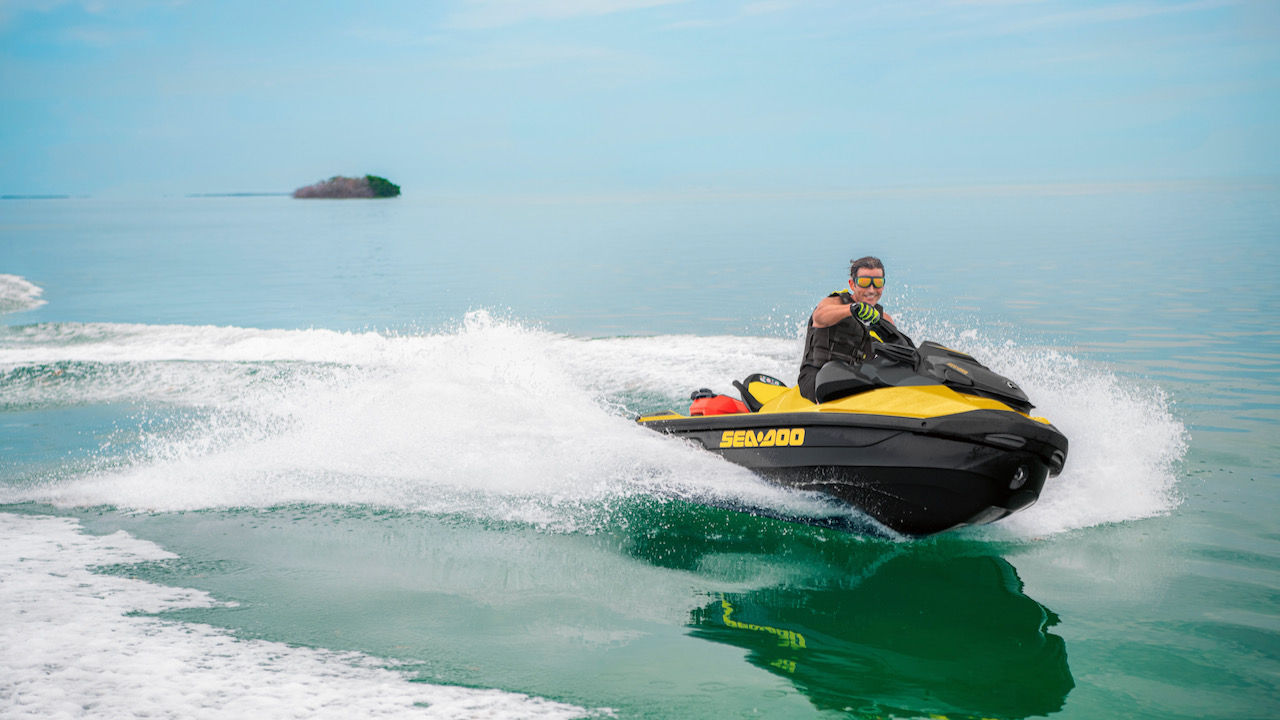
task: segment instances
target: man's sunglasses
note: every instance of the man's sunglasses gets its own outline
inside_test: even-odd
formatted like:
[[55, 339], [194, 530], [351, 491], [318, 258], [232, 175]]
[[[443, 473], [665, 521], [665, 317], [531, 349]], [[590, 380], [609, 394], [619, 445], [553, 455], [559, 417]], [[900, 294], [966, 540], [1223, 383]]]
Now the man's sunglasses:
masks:
[[867, 288], [873, 286], [877, 288], [883, 288], [885, 283], [885, 277], [871, 277], [864, 276], [853, 278], [853, 280], [858, 287]]

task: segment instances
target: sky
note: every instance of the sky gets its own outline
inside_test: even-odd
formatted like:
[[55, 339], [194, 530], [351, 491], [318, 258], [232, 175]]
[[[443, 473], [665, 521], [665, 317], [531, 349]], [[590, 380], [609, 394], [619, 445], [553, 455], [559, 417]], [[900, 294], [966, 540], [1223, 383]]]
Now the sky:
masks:
[[0, 0], [0, 195], [154, 196], [228, 192], [284, 192], [336, 175], [384, 175], [413, 195], [839, 192], [863, 188], [1156, 182], [1280, 176], [1280, 3], [1275, 0], [429, 0], [371, 2], [199, 0]]

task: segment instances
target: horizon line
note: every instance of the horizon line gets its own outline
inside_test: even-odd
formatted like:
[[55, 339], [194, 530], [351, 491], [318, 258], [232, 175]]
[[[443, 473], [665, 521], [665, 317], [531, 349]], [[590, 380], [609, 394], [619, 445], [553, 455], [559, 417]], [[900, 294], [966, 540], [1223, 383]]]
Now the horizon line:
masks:
[[[458, 201], [490, 199], [513, 201], [550, 202], [642, 202], [683, 198], [712, 200], [785, 198], [800, 199], [835, 199], [843, 197], [997, 195], [1081, 195], [1111, 192], [1147, 192], [1165, 190], [1231, 186], [1259, 189], [1280, 189], [1280, 175], [1244, 175], [1154, 180], [952, 183], [912, 183], [821, 189], [732, 190], [707, 187], [666, 190], [645, 190], [587, 193], [569, 191], [540, 193], [467, 191], [455, 192], [402, 193], [401, 197], [446, 199]], [[9, 193], [0, 195], [0, 200], [144, 199], [265, 197], [292, 197], [293, 191], [229, 191], [225, 192], [192, 192], [179, 195], [113, 194]]]

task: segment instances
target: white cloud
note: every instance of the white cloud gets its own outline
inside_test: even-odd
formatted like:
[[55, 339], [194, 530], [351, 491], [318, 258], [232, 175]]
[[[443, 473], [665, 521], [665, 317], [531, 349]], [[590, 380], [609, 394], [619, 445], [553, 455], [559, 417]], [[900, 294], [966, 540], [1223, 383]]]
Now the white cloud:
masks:
[[1003, 28], [1007, 32], [1017, 32], [1039, 29], [1050, 29], [1067, 26], [1139, 20], [1154, 16], [1210, 10], [1239, 4], [1239, 0], [1193, 0], [1192, 2], [1174, 3], [1154, 3], [1150, 2], [1122, 3], [1087, 9], [1075, 9], [1048, 14], [1013, 23]]
[[0, 30], [2, 30], [17, 16], [25, 13], [38, 12], [43, 13], [48, 12], [62, 5], [69, 4], [64, 0], [0, 0]]
[[0, 0], [0, 30], [4, 29], [12, 20], [20, 15], [31, 13], [48, 13], [65, 6], [77, 6], [88, 15], [94, 16], [107, 14], [114, 10], [135, 10], [148, 7], [174, 7], [187, 4], [188, 0]]
[[473, 70], [490, 71], [499, 71], [525, 69], [566, 64], [597, 64], [614, 61], [617, 56], [615, 52], [601, 47], [510, 44], [483, 48], [480, 53], [455, 60], [455, 66]]
[[795, 7], [798, 3], [794, 0], [756, 0], [758, 1], [749, 3], [742, 8], [742, 12], [747, 15], [757, 15], [785, 11]]
[[147, 37], [148, 33], [141, 30], [127, 29], [113, 29], [89, 26], [76, 26], [63, 29], [60, 33], [60, 37], [69, 44], [86, 46], [99, 49], [128, 44]]
[[350, 37], [376, 45], [398, 47], [416, 47], [434, 45], [445, 39], [440, 34], [424, 31], [411, 26], [399, 27], [392, 27], [364, 25], [350, 28], [346, 30], [345, 34]]
[[464, 9], [452, 17], [451, 24], [458, 27], [487, 28], [511, 25], [532, 20], [552, 20], [586, 16], [598, 16], [644, 9], [683, 2], [688, 0], [467, 0]]

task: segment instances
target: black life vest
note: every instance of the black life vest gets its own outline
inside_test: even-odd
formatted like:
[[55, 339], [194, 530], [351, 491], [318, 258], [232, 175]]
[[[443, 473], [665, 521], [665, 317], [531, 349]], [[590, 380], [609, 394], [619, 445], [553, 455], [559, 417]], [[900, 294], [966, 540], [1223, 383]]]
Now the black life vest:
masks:
[[[822, 328], [814, 327], [811, 314], [807, 328], [802, 366], [820, 368], [828, 361], [839, 360], [856, 365], [872, 355], [872, 337], [866, 326], [856, 318], [850, 316], [831, 326]], [[838, 297], [842, 303], [848, 305], [854, 302], [851, 294], [847, 291], [838, 291], [828, 297]], [[883, 313], [881, 306], [875, 308]]]

